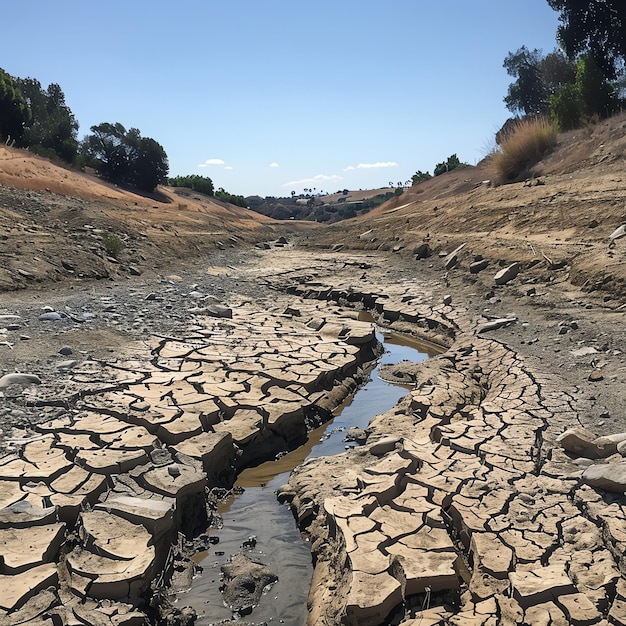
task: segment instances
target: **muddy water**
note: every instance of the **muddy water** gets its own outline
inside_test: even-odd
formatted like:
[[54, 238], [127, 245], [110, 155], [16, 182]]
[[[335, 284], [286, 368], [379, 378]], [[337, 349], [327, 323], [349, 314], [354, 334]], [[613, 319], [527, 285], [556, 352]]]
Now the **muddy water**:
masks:
[[[305, 623], [307, 614], [306, 603], [313, 568], [309, 546], [302, 538], [288, 507], [279, 504], [275, 497], [275, 490], [286, 483], [290, 472], [307, 458], [342, 453], [346, 447], [345, 432], [350, 427], [365, 428], [373, 416], [390, 410], [406, 392], [408, 388], [383, 382], [377, 375], [378, 366], [372, 373], [370, 381], [335, 411], [335, 419], [310, 433], [306, 444], [275, 461], [270, 461], [243, 471], [236, 484], [245, 491], [225, 503], [219, 510], [223, 517], [223, 528], [209, 533], [219, 537], [219, 543], [199, 559], [203, 570], [195, 580], [191, 590], [178, 596], [176, 604], [193, 606], [198, 615], [197, 625], [206, 625], [232, 618], [232, 612], [224, 605], [220, 591], [220, 566], [232, 555], [242, 551], [242, 545], [251, 535], [256, 537], [256, 546], [251, 550], [244, 550], [250, 557], [267, 565], [280, 579], [269, 589], [251, 615], [242, 618], [251, 623], [277, 623], [297, 626]], [[378, 364], [397, 363], [403, 360], [420, 362], [433, 353], [428, 347], [415, 343], [398, 334], [386, 334], [378, 339], [384, 341], [385, 351]]]

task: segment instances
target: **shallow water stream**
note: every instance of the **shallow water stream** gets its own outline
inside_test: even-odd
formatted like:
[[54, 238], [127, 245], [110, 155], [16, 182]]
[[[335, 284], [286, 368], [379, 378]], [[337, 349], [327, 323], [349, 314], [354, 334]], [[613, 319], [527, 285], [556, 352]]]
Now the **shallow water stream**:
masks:
[[246, 622], [298, 625], [305, 624], [307, 613], [306, 603], [313, 569], [309, 545], [302, 537], [288, 507], [278, 503], [274, 492], [287, 482], [291, 471], [307, 458], [332, 455], [343, 452], [346, 446], [345, 431], [353, 427], [365, 428], [373, 417], [390, 409], [408, 392], [406, 387], [385, 382], [378, 377], [378, 367], [383, 364], [397, 363], [403, 360], [418, 362], [427, 358], [426, 348], [392, 332], [378, 337], [384, 344], [385, 350], [371, 374], [370, 380], [336, 410], [334, 419], [309, 434], [306, 444], [280, 458], [242, 471], [235, 485], [244, 489], [243, 493], [233, 497], [222, 505], [219, 511], [223, 517], [223, 527], [219, 531], [211, 530], [211, 535], [219, 536], [219, 543], [195, 559], [204, 569], [196, 578], [190, 591], [177, 597], [177, 604], [192, 606], [198, 614], [197, 625], [206, 625], [232, 618], [232, 613], [224, 604], [219, 590], [221, 565], [232, 555], [241, 551], [243, 542], [252, 536], [256, 537], [256, 547], [244, 551], [248, 556], [267, 565], [279, 578], [251, 614], [243, 618]]

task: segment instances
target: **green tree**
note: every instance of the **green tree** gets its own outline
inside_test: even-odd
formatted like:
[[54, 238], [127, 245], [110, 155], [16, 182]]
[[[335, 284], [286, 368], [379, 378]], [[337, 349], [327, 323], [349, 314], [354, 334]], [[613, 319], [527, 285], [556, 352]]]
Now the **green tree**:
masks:
[[578, 61], [578, 67], [576, 77], [576, 84], [579, 91], [583, 109], [582, 113], [586, 119], [590, 120], [595, 117], [605, 118], [614, 113], [617, 107], [617, 99], [615, 90], [602, 73], [591, 54], [587, 54], [580, 57]]
[[416, 185], [433, 177], [431, 175], [428, 171], [424, 172], [420, 171], [422, 170], [418, 170], [412, 177], [411, 179], [412, 185]]
[[509, 87], [504, 100], [507, 107], [513, 113], [520, 112], [526, 115], [538, 115], [545, 111], [548, 99], [545, 86], [542, 80], [540, 64], [542, 59], [541, 51], [536, 49], [530, 51], [524, 45], [513, 53], [509, 52], [504, 61], [503, 65], [509, 75], [517, 78]]
[[579, 57], [578, 62], [575, 82], [564, 86], [559, 93], [551, 96], [551, 115], [563, 131], [579, 127], [582, 124], [597, 119], [606, 117], [614, 113], [618, 105], [618, 100], [615, 87], [604, 77], [591, 54], [587, 54]]
[[517, 78], [510, 86], [504, 101], [508, 109], [514, 113], [526, 116], [547, 115], [550, 111], [550, 105], [551, 97], [559, 93], [563, 86], [574, 82], [576, 77], [577, 64], [565, 56], [561, 51], [555, 50], [544, 57], [539, 49], [530, 51], [524, 45], [514, 53], [509, 53], [505, 59], [504, 66], [510, 75]]
[[198, 175], [188, 175], [186, 176], [179, 176], [169, 179], [169, 185], [176, 187], [190, 188], [196, 191], [210, 196], [214, 196], [214, 189], [213, 182], [211, 178]]
[[8, 73], [0, 68], [0, 138], [4, 141], [11, 139], [19, 140], [23, 133], [25, 126], [30, 123], [31, 117], [30, 110], [14, 80]]
[[599, 69], [607, 79], [612, 80], [617, 76], [626, 56], [626, 3], [622, 0], [547, 0], [549, 5], [556, 11], [560, 13], [557, 37], [568, 56], [573, 59], [585, 52], [589, 51]]
[[565, 85], [574, 83], [576, 79], [577, 67], [576, 61], [569, 59], [561, 50], [555, 50], [544, 57], [540, 63], [541, 78], [546, 92], [549, 98], [553, 95], [558, 94]]
[[79, 146], [77, 135], [79, 125], [70, 109], [65, 102], [65, 96], [59, 85], [55, 83], [50, 84], [47, 89], [43, 89], [39, 81], [31, 78], [21, 79], [17, 78], [16, 84], [23, 96], [31, 112], [31, 121], [25, 125], [24, 132], [19, 143], [36, 153], [48, 156], [56, 155], [70, 164], [75, 160]]
[[122, 124], [103, 123], [91, 127], [92, 134], [84, 137], [82, 142], [81, 149], [86, 164], [95, 168], [100, 175], [111, 180], [125, 180], [127, 176], [127, 166], [126, 151], [124, 146], [126, 130]]
[[434, 169], [434, 176], [438, 176], [446, 172], [470, 166], [468, 163], [461, 162], [456, 154], [452, 154], [446, 161], [437, 164]]
[[169, 168], [167, 156], [163, 147], [155, 139], [142, 137], [134, 147], [131, 153], [131, 178], [130, 182], [141, 189], [150, 191], [155, 189], [157, 185], [166, 182]]
[[82, 143], [82, 153], [86, 164], [95, 167], [98, 172], [107, 179], [117, 182], [133, 185], [145, 191], [153, 191], [158, 184], [166, 182], [169, 167], [166, 153], [162, 146], [153, 139], [141, 137], [139, 129], [132, 128], [127, 131], [122, 124], [104, 123], [91, 127], [92, 134], [85, 137]]
[[240, 207], [247, 208], [248, 204], [244, 197], [240, 195], [236, 195], [228, 193], [224, 189], [220, 187], [215, 193], [215, 197], [223, 201]]
[[551, 116], [556, 122], [561, 130], [565, 131], [577, 128], [581, 125], [582, 113], [582, 104], [579, 91], [576, 84], [568, 84], [563, 87], [559, 93], [552, 96], [551, 101]]

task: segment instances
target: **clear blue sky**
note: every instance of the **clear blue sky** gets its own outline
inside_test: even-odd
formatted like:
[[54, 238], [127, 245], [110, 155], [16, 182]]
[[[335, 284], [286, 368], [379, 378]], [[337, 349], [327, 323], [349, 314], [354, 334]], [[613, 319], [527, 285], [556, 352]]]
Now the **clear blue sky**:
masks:
[[524, 45], [548, 53], [555, 49], [558, 16], [544, 0], [446, 0], [315, 0], [181, 0], [174, 2], [139, 0], [18, 0], [3, 2], [0, 66], [12, 76], [37, 78], [44, 87], [58, 82], [80, 126], [79, 138], [100, 122], [120, 122], [161, 143], [169, 157], [170, 175], [198, 174], [211, 177], [215, 186], [236, 194], [283, 195], [313, 187], [318, 191], [374, 188], [409, 179], [418, 170], [433, 172], [434, 165], [454, 153], [473, 165], [486, 154], [496, 132], [509, 115], [502, 100], [512, 79], [501, 66], [507, 53]]

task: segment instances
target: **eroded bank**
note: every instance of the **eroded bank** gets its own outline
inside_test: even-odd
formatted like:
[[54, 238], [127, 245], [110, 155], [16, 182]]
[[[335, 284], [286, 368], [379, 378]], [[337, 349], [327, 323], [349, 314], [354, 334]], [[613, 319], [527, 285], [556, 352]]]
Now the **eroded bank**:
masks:
[[[623, 498], [583, 484], [582, 472], [591, 463], [563, 453], [556, 437], [577, 421], [585, 407], [557, 378], [536, 372], [519, 354], [489, 336], [474, 314], [449, 297], [436, 302], [425, 286], [372, 267], [377, 259], [334, 256], [328, 260], [286, 257], [237, 269], [237, 278], [257, 284], [257, 298], [226, 297], [233, 317], [214, 317], [221, 312], [199, 282], [188, 282], [196, 304], [187, 308], [178, 331], [156, 336], [124, 358], [80, 359], [60, 370], [55, 384], [15, 381], [5, 390], [33, 416], [32, 427], [13, 433], [11, 454], [2, 457], [2, 529], [6, 545], [21, 546], [20, 529], [33, 538], [32, 550], [7, 550], [1, 579], [10, 592], [3, 600], [12, 621], [135, 623], [145, 617], [146, 580], [168, 578], [177, 531], [189, 532], [206, 513], [205, 488], [213, 482], [230, 481], [237, 467], [256, 459], [255, 442], [265, 455], [290, 445], [354, 387], [360, 364], [357, 354], [371, 342], [372, 327], [357, 320], [352, 308], [369, 309], [386, 324], [450, 347], [445, 354], [421, 366], [395, 372], [416, 385], [406, 400], [371, 424], [366, 445], [334, 460], [307, 461], [294, 475], [282, 497], [291, 501], [299, 523], [309, 532], [317, 566], [310, 598], [310, 623], [381, 623], [391, 615], [409, 624], [413, 619], [435, 623], [472, 619], [484, 624], [520, 619], [566, 619], [582, 608], [589, 623], [621, 619], [623, 603], [622, 551]], [[274, 290], [262, 299], [258, 285]]]

